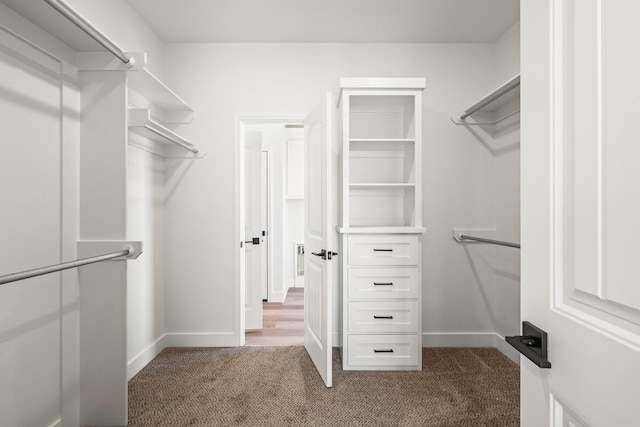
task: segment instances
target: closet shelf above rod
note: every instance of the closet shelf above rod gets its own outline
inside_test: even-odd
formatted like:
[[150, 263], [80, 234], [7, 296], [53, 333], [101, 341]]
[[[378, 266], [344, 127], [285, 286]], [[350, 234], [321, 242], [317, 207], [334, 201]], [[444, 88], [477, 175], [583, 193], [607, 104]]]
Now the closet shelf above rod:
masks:
[[68, 20], [75, 25], [116, 57], [127, 67], [133, 67], [134, 63], [134, 58], [128, 55], [114, 42], [81, 15], [63, 0], [43, 0]]
[[516, 248], [520, 249], [521, 245], [519, 243], [515, 243], [498, 240], [484, 238], [480, 237], [472, 236], [460, 233], [456, 233], [454, 230], [454, 240], [460, 243], [471, 243], [475, 242], [480, 243], [485, 243], [509, 247]]
[[482, 98], [461, 113], [453, 114], [451, 120], [458, 125], [494, 125], [518, 113], [519, 111], [519, 105], [516, 112], [511, 112], [497, 119], [480, 122], [473, 121], [469, 122], [466, 119], [473, 114], [483, 112], [490, 113], [494, 113], [504, 107], [511, 103], [515, 103], [520, 98], [520, 74], [518, 74], [493, 91]]
[[185, 124], [193, 121], [194, 115], [194, 110], [181, 98], [172, 90], [153, 74], [144, 67], [138, 71], [128, 73], [129, 102], [134, 104], [140, 108], [150, 108], [154, 113], [158, 117], [165, 123], [180, 123]]
[[[152, 118], [149, 109], [130, 108], [128, 111], [129, 129], [155, 141], [166, 145], [169, 143], [180, 147], [194, 154], [194, 157], [204, 157], [205, 153], [201, 152], [197, 147], [185, 138], [172, 131]], [[170, 156], [159, 154], [165, 157], [178, 157], [176, 156]]]

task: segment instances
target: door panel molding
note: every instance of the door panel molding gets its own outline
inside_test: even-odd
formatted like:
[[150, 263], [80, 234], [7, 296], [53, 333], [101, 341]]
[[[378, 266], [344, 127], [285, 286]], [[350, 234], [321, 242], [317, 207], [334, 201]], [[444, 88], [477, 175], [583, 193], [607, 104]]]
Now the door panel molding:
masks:
[[[635, 291], [620, 277], [639, 277], [640, 263], [630, 261], [628, 253], [610, 254], [610, 238], [620, 247], [621, 237], [630, 241], [640, 237], [640, 225], [633, 230], [630, 236], [625, 236], [630, 219], [621, 214], [614, 222], [609, 216], [622, 211], [631, 195], [621, 189], [640, 179], [640, 172], [634, 172], [629, 160], [619, 165], [627, 156], [618, 155], [609, 159], [610, 150], [621, 151], [630, 144], [610, 129], [621, 126], [632, 126], [616, 121], [614, 126], [609, 126], [609, 121], [625, 104], [606, 105], [612, 92], [620, 92], [619, 83], [607, 78], [607, 61], [621, 61], [620, 55], [611, 57], [609, 44], [620, 38], [609, 39], [608, 31], [613, 28], [619, 33], [621, 29], [608, 25], [604, 0], [577, 1], [573, 0], [556, 0], [552, 10], [552, 39], [553, 78], [558, 83], [553, 89], [551, 119], [554, 129], [551, 139], [554, 166], [552, 180], [555, 203], [552, 214], [552, 230], [556, 231], [551, 252], [553, 309], [602, 333], [635, 348], [640, 348], [640, 291]], [[619, 169], [629, 170], [624, 175]], [[616, 167], [610, 167], [614, 159]]]

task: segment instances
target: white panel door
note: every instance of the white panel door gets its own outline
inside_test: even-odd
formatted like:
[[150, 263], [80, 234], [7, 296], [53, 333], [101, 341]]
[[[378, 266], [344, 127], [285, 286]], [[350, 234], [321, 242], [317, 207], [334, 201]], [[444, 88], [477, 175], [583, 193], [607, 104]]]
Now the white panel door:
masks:
[[329, 92], [325, 98], [309, 115], [304, 122], [305, 132], [305, 296], [304, 339], [305, 347], [327, 387], [332, 387], [332, 342], [331, 338], [332, 328], [332, 267], [335, 262], [333, 258], [331, 194], [332, 186], [331, 166], [332, 132], [332, 97]]
[[262, 138], [260, 132], [246, 132], [245, 139], [245, 270], [245, 329], [262, 329], [263, 325], [262, 295], [263, 279], [263, 252], [266, 248], [262, 240], [262, 201]]
[[640, 426], [637, 408], [640, 398], [640, 252], [637, 245], [640, 240], [640, 146], [636, 124], [640, 113], [640, 57], [637, 53], [640, 45], [640, 3], [636, 0], [523, 0], [521, 9], [522, 53], [522, 294], [522, 320], [528, 320], [548, 333], [548, 355], [552, 369], [540, 369], [524, 357], [521, 364], [521, 426]]

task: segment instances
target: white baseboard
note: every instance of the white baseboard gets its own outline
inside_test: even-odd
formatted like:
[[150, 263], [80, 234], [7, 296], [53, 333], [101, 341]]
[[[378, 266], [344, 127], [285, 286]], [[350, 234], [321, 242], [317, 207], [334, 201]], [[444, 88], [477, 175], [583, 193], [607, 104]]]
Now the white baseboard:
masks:
[[127, 380], [130, 380], [163, 350], [169, 347], [230, 347], [237, 346], [236, 337], [234, 333], [166, 333], [151, 344], [131, 360], [129, 362], [127, 368]]
[[505, 342], [503, 338], [494, 333], [471, 333], [445, 334], [423, 333], [422, 342], [422, 347], [493, 347], [497, 349], [510, 359], [519, 365], [520, 355], [515, 349]]
[[59, 419], [50, 424], [50, 427], [62, 427], [62, 419]]
[[520, 365], [520, 353], [513, 347], [504, 340], [505, 339], [496, 333], [495, 338], [496, 343], [495, 347], [499, 350], [515, 363]]
[[237, 346], [237, 338], [235, 334], [231, 332], [226, 333], [167, 333], [164, 338], [165, 342], [164, 348], [169, 347], [232, 347]]
[[422, 347], [494, 347], [495, 343], [495, 333], [459, 333], [449, 334], [427, 333], [423, 333], [422, 340]]
[[284, 301], [286, 297], [286, 292], [274, 292], [276, 291], [272, 292], [271, 293], [269, 302], [275, 302], [280, 303], [284, 302]]
[[165, 338], [166, 334], [163, 335], [147, 347], [131, 360], [128, 362], [127, 371], [127, 381], [128, 381], [147, 365], [154, 358], [166, 347], [163, 342]]

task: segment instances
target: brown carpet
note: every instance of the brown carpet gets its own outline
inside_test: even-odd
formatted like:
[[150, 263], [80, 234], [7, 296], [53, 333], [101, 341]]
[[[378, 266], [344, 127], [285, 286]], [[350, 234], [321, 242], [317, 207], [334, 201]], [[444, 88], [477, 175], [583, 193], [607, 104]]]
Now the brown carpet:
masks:
[[441, 427], [488, 426], [519, 426], [519, 367], [494, 348], [423, 348], [423, 370], [419, 372], [378, 372], [342, 371], [339, 353], [334, 349], [333, 388], [326, 389], [303, 347], [238, 347], [234, 348], [167, 348], [129, 382], [129, 426], [437, 426]]

